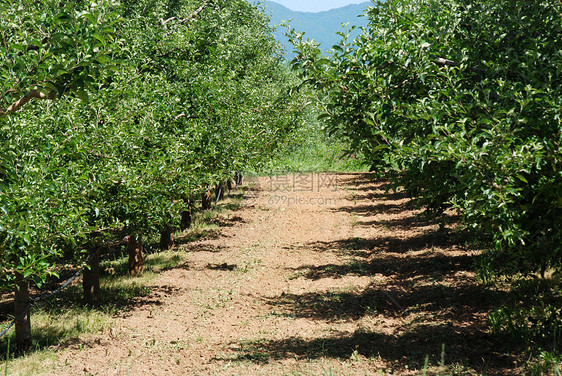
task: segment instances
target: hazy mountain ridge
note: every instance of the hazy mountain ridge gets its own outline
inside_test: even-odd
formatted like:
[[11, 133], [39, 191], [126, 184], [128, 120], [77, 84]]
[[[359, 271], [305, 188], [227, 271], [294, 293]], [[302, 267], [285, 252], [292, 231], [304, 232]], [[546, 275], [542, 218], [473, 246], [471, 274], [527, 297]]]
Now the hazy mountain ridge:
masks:
[[[285, 21], [291, 20], [290, 24], [296, 31], [305, 31], [305, 38], [313, 39], [321, 44], [322, 50], [328, 50], [342, 38], [336, 32], [346, 30], [340, 25], [349, 23], [348, 28], [353, 25], [360, 26], [367, 26], [367, 21], [366, 17], [358, 17], [363, 14], [365, 9], [373, 3], [367, 2], [359, 4], [352, 4], [344, 7], [316, 13], [294, 11], [289, 9], [282, 5], [272, 1], [265, 1], [266, 13], [271, 14], [271, 25], [276, 26]], [[278, 27], [275, 33], [276, 39], [282, 43], [287, 51], [286, 57], [290, 59], [292, 48], [287, 41], [287, 37], [284, 34], [286, 30], [282, 27]], [[352, 36], [359, 35], [359, 30], [352, 32]]]

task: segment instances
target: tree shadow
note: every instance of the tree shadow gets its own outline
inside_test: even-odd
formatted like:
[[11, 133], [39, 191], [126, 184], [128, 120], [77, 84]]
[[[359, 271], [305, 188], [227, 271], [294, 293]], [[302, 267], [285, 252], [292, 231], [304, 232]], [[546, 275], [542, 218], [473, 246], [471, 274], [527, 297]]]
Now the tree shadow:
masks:
[[239, 266], [236, 264], [220, 263], [222, 264], [207, 264], [207, 269], [211, 270], [228, 271], [232, 271], [234, 270]]
[[[335, 335], [312, 338], [289, 338], [277, 340], [241, 342], [234, 345], [235, 354], [228, 360], [251, 360], [259, 362], [300, 357], [311, 359], [326, 357], [338, 359], [348, 359], [355, 354], [371, 357], [379, 357], [387, 363], [402, 367], [421, 368], [427, 355], [436, 366], [444, 354], [445, 365], [461, 364], [489, 375], [505, 374], [505, 370], [513, 366], [514, 357], [504, 355], [504, 346], [498, 339], [490, 334], [485, 316], [496, 303], [504, 298], [505, 292], [489, 290], [480, 285], [470, 284], [416, 283], [410, 279], [398, 279], [391, 282], [374, 283], [364, 290], [346, 291], [311, 292], [300, 294], [283, 294], [276, 297], [264, 299], [264, 303], [270, 306], [275, 313], [289, 317], [330, 323], [347, 322], [358, 322], [365, 318], [400, 323], [390, 331], [380, 332], [376, 329], [361, 328], [353, 333], [341, 332]], [[450, 269], [464, 269], [465, 260], [460, 257], [458, 266], [454, 266]]]
[[[358, 225], [367, 227], [378, 226], [383, 226], [391, 230], [404, 230], [421, 229], [433, 226], [439, 226], [439, 230], [443, 230], [450, 226], [457, 225], [460, 221], [460, 215], [452, 213], [442, 213], [441, 215], [434, 217], [429, 216], [424, 213], [418, 213], [414, 215], [404, 216], [395, 218], [375, 219], [368, 221], [359, 221]], [[405, 209], [398, 211], [394, 211], [392, 208], [385, 213], [397, 214], [401, 214]], [[461, 231], [457, 235], [458, 236], [462, 235]]]
[[219, 252], [223, 251], [223, 247], [211, 244], [205, 243], [187, 243], [190, 245], [185, 247], [187, 251], [196, 253], [201, 252], [219, 253]]
[[390, 185], [388, 182], [379, 180], [375, 174], [371, 173], [349, 174], [339, 174], [340, 177], [351, 179], [345, 185], [350, 187], [355, 191], [370, 191], [375, 188], [382, 189], [389, 189]]
[[214, 224], [221, 227], [232, 227], [238, 224], [241, 224], [246, 223], [242, 217], [238, 216], [234, 216], [229, 218], [216, 217], [212, 222]]
[[[350, 275], [374, 277], [369, 287], [287, 294], [266, 298], [262, 301], [277, 315], [336, 325], [341, 322], [356, 323], [361, 327], [354, 332], [339, 332], [334, 335], [319, 334], [316, 338], [293, 337], [275, 340], [242, 341], [233, 344], [234, 353], [228, 360], [249, 360], [260, 363], [281, 359], [300, 358], [316, 359], [324, 357], [346, 359], [358, 354], [368, 357], [379, 357], [387, 363], [403, 369], [407, 365], [412, 369], [422, 369], [427, 354], [431, 364], [437, 365], [443, 357], [445, 365], [461, 364], [488, 375], [510, 374], [515, 358], [504, 354], [506, 345], [490, 333], [486, 315], [507, 298], [510, 292], [490, 289], [475, 282], [473, 270], [473, 257], [466, 247], [468, 234], [455, 232], [454, 227], [459, 218], [448, 211], [440, 218], [428, 218], [412, 210], [413, 205], [402, 192], [388, 192], [389, 184], [373, 181], [371, 174], [353, 180], [352, 191], [361, 200], [368, 198], [373, 200], [373, 204], [351, 205], [335, 210], [366, 216], [383, 213], [390, 215], [379, 220], [358, 221], [356, 226], [381, 226], [381, 230], [368, 237], [351, 237], [328, 241], [311, 242], [300, 247], [303, 251], [332, 252], [345, 256], [346, 264], [307, 265], [290, 269], [294, 279], [301, 278], [312, 280], [343, 278]], [[376, 324], [372, 330], [360, 323], [379, 320], [389, 326]]]
[[[294, 317], [325, 321], [358, 320], [367, 315], [379, 314], [388, 317], [406, 317], [410, 315], [416, 315], [422, 312], [426, 315], [431, 312], [434, 322], [449, 321], [460, 322], [467, 319], [465, 314], [488, 312], [498, 300], [502, 298], [508, 293], [488, 290], [480, 285], [464, 285], [452, 286], [440, 283], [430, 284], [418, 284], [408, 280], [404, 280], [393, 284], [378, 284], [374, 283], [364, 290], [360, 291], [331, 291], [319, 293], [285, 294], [277, 297], [264, 299], [264, 303], [273, 308], [276, 312], [280, 310], [284, 313]], [[485, 333], [485, 322], [480, 322], [481, 328]], [[476, 321], [470, 324], [475, 325]]]
[[426, 249], [430, 250], [436, 248], [446, 248], [455, 246], [464, 238], [446, 229], [445, 230], [425, 231], [414, 232], [414, 235], [406, 235], [399, 233], [394, 236], [384, 236], [373, 238], [366, 238], [354, 237], [332, 241], [319, 241], [306, 244], [301, 248], [318, 252], [326, 252], [330, 251], [345, 255], [367, 257], [383, 252], [395, 254], [403, 254], [409, 252], [420, 251]]
[[315, 280], [326, 278], [341, 278], [348, 275], [365, 276], [373, 276], [377, 275], [388, 276], [395, 276], [401, 278], [413, 278], [421, 276], [430, 276], [434, 280], [439, 280], [447, 276], [453, 275], [460, 271], [472, 271], [474, 259], [468, 255], [459, 255], [451, 256], [430, 252], [426, 254], [417, 256], [416, 258], [411, 258], [406, 261], [403, 257], [394, 255], [386, 255], [368, 260], [355, 260], [346, 264], [329, 264], [317, 266], [313, 265], [306, 265], [296, 268], [292, 268], [294, 275], [298, 275], [308, 279]]
[[242, 342], [232, 346], [237, 355], [229, 357], [227, 361], [240, 361], [249, 360], [259, 363], [266, 363], [272, 360], [292, 359], [296, 358], [317, 359], [326, 357], [344, 360], [359, 355], [371, 358], [379, 357], [389, 362], [395, 368], [406, 366], [413, 370], [423, 368], [426, 356], [429, 356], [429, 365], [438, 365], [443, 358], [445, 365], [463, 364], [473, 368], [487, 375], [505, 375], [506, 368], [513, 366], [513, 359], [497, 350], [500, 346], [490, 335], [483, 333], [477, 328], [466, 329], [453, 325], [442, 324], [440, 325], [426, 325], [413, 332], [407, 331], [394, 335], [378, 332], [359, 330], [352, 333], [342, 333], [334, 336], [309, 339], [294, 337], [277, 340], [263, 340]]
[[[394, 214], [400, 213], [412, 207], [412, 206], [408, 201], [403, 203], [384, 203], [374, 204], [354, 205], [339, 207], [332, 211], [342, 211], [353, 214], [360, 215], [373, 215], [381, 213]], [[358, 199], [362, 201], [361, 197]]]

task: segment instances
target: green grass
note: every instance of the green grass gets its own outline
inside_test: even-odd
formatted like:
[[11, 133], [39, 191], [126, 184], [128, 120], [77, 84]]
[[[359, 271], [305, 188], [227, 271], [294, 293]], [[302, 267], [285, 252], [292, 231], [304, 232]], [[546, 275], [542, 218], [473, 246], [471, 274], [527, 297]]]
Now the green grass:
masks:
[[309, 120], [296, 134], [293, 140], [278, 156], [276, 160], [264, 168], [266, 172], [272, 171], [291, 172], [353, 172], [366, 171], [369, 169], [361, 163], [360, 159], [354, 156], [345, 156], [346, 145], [342, 142], [334, 138], [328, 136], [322, 129], [322, 125], [311, 116]]
[[531, 360], [527, 366], [529, 376], [540, 376], [547, 375], [562, 376], [562, 355], [544, 351], [539, 354], [539, 356]]

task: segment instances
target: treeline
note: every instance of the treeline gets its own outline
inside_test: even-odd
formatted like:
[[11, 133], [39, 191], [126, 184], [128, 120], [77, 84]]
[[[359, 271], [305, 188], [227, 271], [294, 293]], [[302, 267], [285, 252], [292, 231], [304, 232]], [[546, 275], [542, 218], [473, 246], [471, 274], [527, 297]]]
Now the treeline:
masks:
[[[125, 238], [128, 245], [130, 273], [142, 271], [142, 238], [148, 234], [161, 233], [161, 248], [167, 248], [174, 230], [188, 226], [194, 201], [200, 200], [208, 207], [212, 188], [220, 196], [226, 186], [247, 168], [257, 169], [283, 145], [301, 121], [299, 97], [288, 95], [296, 80], [281, 62], [279, 49], [271, 34], [267, 18], [260, 9], [244, 0], [178, 0], [22, 1], [0, 0], [0, 219], [0, 292], [15, 291], [15, 315], [26, 309], [30, 296], [30, 286], [41, 286], [49, 276], [56, 275], [60, 263], [89, 264], [84, 277], [84, 299], [87, 304], [99, 304], [101, 297], [99, 285], [99, 261], [106, 249], [103, 245]], [[16, 324], [17, 346], [24, 351], [32, 348], [29, 311]]]
[[490, 319], [495, 328], [537, 343], [559, 348], [562, 329], [562, 314], [559, 278], [562, 268], [562, 6], [558, 0], [534, 1], [385, 0], [376, 2], [366, 13], [370, 24], [355, 41], [343, 39], [328, 58], [323, 57], [315, 44], [293, 30], [288, 31], [299, 55], [292, 63], [316, 93], [330, 132], [348, 141], [353, 152], [361, 154], [374, 171], [395, 171], [395, 188], [401, 187], [433, 216], [451, 207], [461, 215], [465, 226], [489, 244], [486, 254], [480, 261], [479, 269], [483, 280], [500, 277], [512, 282], [513, 292], [525, 285], [528, 295], [515, 298], [517, 308], [503, 307]]

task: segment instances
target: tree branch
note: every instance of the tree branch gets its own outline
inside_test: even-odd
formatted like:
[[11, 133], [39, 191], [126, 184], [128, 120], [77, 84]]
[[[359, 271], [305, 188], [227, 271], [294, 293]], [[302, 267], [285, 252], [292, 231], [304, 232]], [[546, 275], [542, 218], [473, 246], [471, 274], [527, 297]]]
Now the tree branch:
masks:
[[450, 66], [458, 66], [459, 64], [454, 61], [444, 58], [440, 57], [436, 60], [434, 61], [436, 64]]
[[[453, 67], [459, 66], [460, 64], [452, 60], [440, 57], [435, 60], [433, 60], [434, 63], [440, 65], [446, 66]], [[484, 75], [485, 74], [485, 70], [479, 67], [480, 64], [470, 67], [466, 68], [480, 75]]]
[[[180, 22], [178, 23], [182, 23], [196, 17], [210, 4], [212, 0], [205, 0], [205, 2], [193, 13], [189, 16], [178, 21]], [[165, 27], [167, 23], [168, 23], [178, 18], [175, 16], [162, 21], [162, 23]]]
[[18, 110], [26, 104], [33, 98], [40, 99], [47, 99], [52, 100], [56, 98], [56, 93], [52, 92], [48, 94], [43, 93], [38, 90], [31, 90], [21, 98], [6, 108], [4, 109], [0, 109], [0, 116], [5, 115], [10, 112], [14, 112]]

